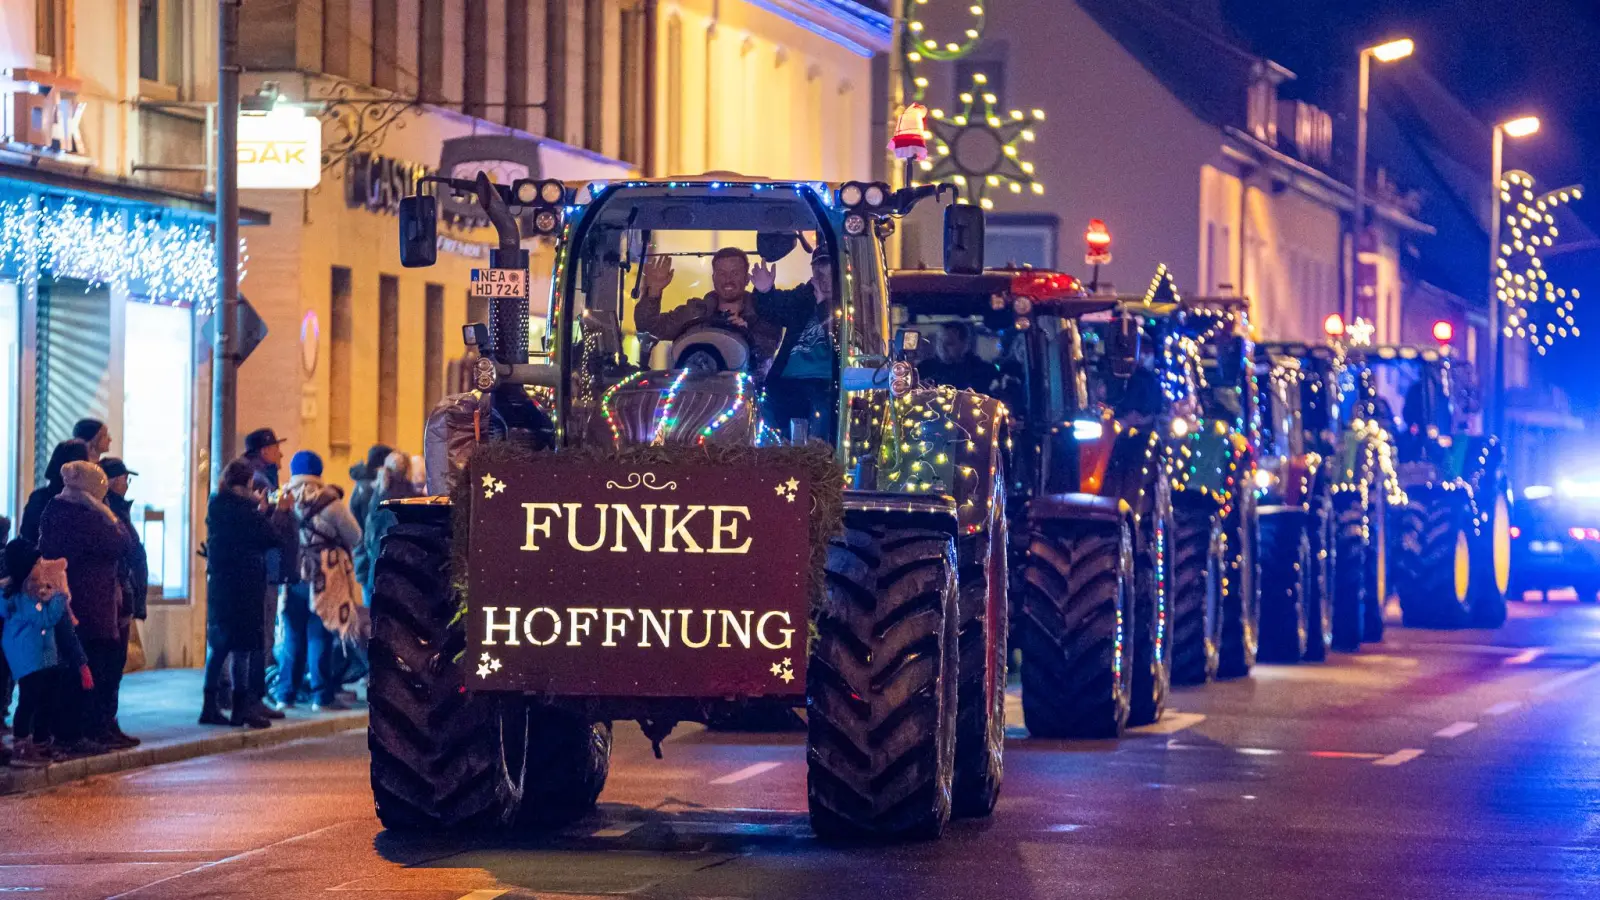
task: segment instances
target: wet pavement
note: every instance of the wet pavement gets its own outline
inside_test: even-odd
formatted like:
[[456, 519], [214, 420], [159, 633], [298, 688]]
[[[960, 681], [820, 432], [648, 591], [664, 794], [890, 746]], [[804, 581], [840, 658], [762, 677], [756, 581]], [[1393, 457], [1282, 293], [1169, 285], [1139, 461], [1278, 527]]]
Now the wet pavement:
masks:
[[657, 762], [634, 726], [620, 726], [611, 780], [594, 817], [541, 838], [402, 838], [382, 832], [371, 811], [364, 731], [179, 762], [0, 799], [0, 894], [45, 897], [233, 898], [388, 897], [436, 900], [627, 895], [646, 898], [1157, 898], [1543, 898], [1600, 896], [1600, 608], [1569, 603], [1515, 605], [1511, 622], [1499, 632], [1418, 632], [1392, 627], [1384, 644], [1322, 666], [1260, 667], [1252, 678], [1176, 694], [1168, 718], [1119, 742], [1054, 743], [1028, 740], [1018, 728], [1008, 745], [1006, 791], [992, 819], [954, 824], [941, 842], [846, 850], [818, 845], [805, 825], [804, 751], [799, 734], [741, 735], [679, 729]]

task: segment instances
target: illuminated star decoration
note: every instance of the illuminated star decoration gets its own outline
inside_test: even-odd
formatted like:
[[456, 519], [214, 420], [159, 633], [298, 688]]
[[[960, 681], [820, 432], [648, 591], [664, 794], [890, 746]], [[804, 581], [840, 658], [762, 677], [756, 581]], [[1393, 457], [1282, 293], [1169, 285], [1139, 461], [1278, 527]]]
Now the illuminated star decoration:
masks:
[[1496, 276], [1496, 294], [1505, 311], [1502, 335], [1528, 340], [1542, 356], [1558, 339], [1580, 334], [1574, 318], [1575, 301], [1581, 298], [1579, 290], [1555, 287], [1544, 268], [1539, 249], [1550, 247], [1559, 234], [1553, 214], [1555, 208], [1582, 198], [1582, 188], [1577, 186], [1561, 188], [1535, 197], [1533, 177], [1521, 170], [1505, 173], [1499, 185], [1504, 213]]
[[776, 496], [782, 497], [791, 503], [795, 500], [800, 483], [796, 478], [792, 477], [785, 482], [780, 482], [775, 489]]
[[1169, 270], [1165, 263], [1160, 263], [1155, 273], [1144, 297], [1144, 303], [1148, 305], [1154, 303], [1180, 303], [1181, 299]]
[[769, 670], [773, 676], [781, 678], [786, 683], [792, 683], [795, 678], [791, 658], [784, 658], [782, 661], [772, 664]]
[[504, 492], [506, 485], [503, 481], [498, 479], [491, 474], [486, 473], [481, 480], [481, 483], [484, 488], [484, 495], [485, 499], [489, 499], [500, 493]]
[[501, 661], [493, 657], [489, 653], [485, 652], [480, 656], [480, 663], [475, 673], [481, 678], [487, 678], [492, 672], [498, 672], [502, 667]]
[[987, 192], [1004, 188], [1016, 195], [1028, 191], [1036, 195], [1044, 194], [1043, 184], [1034, 179], [1034, 164], [1021, 158], [1020, 145], [1033, 142], [1036, 136], [1033, 126], [1044, 119], [1044, 110], [1035, 108], [1028, 114], [1014, 108], [1003, 115], [997, 109], [998, 97], [987, 87], [987, 75], [974, 72], [972, 89], [959, 94], [962, 109], [955, 115], [947, 115], [943, 109], [932, 109], [928, 120], [934, 156], [919, 163], [921, 181], [935, 182], [947, 179], [963, 188], [963, 199], [991, 210], [994, 204]]

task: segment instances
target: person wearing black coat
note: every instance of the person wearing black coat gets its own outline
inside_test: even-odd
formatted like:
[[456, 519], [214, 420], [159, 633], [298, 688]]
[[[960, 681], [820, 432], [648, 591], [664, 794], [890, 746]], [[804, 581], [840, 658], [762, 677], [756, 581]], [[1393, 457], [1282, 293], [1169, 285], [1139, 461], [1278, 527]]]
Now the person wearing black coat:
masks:
[[[268, 580], [267, 551], [282, 547], [293, 533], [292, 494], [284, 492], [275, 506], [266, 509], [252, 487], [255, 471], [248, 460], [238, 459], [226, 466], [219, 489], [209, 502], [207, 518], [207, 655], [200, 724], [232, 724], [264, 729], [271, 723], [254, 708], [261, 701], [248, 690], [252, 670], [265, 650], [264, 605]], [[219, 690], [225, 662], [230, 665], [232, 682], [231, 717], [221, 715]]]
[[353, 485], [348, 502], [349, 509], [358, 523], [364, 524], [370, 511], [372, 500], [380, 474], [393, 450], [388, 445], [376, 444], [369, 448], [365, 463], [358, 463], [348, 468]]
[[84, 441], [73, 439], [56, 444], [45, 470], [46, 484], [31, 493], [26, 503], [17, 536], [37, 546], [39, 539], [39, 524], [45, 508], [51, 500], [65, 488], [61, 468], [69, 462], [89, 460], [89, 447]]

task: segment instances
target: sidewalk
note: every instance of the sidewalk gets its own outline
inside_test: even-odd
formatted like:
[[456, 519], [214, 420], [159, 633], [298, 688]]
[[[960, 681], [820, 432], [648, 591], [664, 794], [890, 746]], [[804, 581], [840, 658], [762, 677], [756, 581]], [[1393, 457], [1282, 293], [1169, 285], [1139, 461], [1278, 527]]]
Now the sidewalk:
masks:
[[41, 769], [0, 768], [0, 795], [29, 791], [111, 773], [229, 751], [268, 745], [366, 727], [368, 716], [364, 703], [351, 711], [312, 714], [308, 708], [290, 709], [286, 718], [263, 730], [197, 725], [203, 672], [197, 669], [171, 669], [132, 673], [123, 678], [118, 719], [125, 732], [144, 740], [140, 747], [56, 763]]

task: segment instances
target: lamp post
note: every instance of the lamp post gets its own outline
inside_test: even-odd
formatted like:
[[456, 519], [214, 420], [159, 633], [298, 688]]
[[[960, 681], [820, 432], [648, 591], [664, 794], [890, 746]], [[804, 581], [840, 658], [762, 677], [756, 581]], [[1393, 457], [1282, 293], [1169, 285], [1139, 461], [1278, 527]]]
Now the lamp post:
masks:
[[1359, 239], [1365, 229], [1365, 189], [1370, 71], [1372, 59], [1387, 63], [1409, 57], [1414, 52], [1414, 42], [1408, 38], [1401, 38], [1363, 49], [1359, 55], [1356, 161], [1356, 172], [1354, 180], [1354, 211], [1351, 243], [1348, 261], [1350, 275], [1345, 279], [1342, 314], [1345, 322], [1353, 322], [1355, 318], [1355, 283], [1358, 263]]
[[1500, 260], [1500, 245], [1503, 145], [1504, 137], [1522, 138], [1537, 133], [1541, 122], [1536, 116], [1524, 116], [1495, 125], [1492, 136], [1491, 171], [1491, 209], [1489, 235], [1490, 269], [1488, 279], [1488, 340], [1484, 396], [1488, 434], [1500, 435], [1503, 430], [1503, 415], [1501, 366], [1502, 346], [1501, 303], [1496, 282]]

